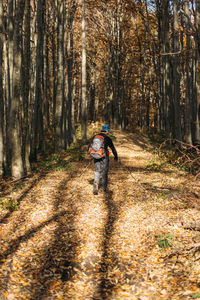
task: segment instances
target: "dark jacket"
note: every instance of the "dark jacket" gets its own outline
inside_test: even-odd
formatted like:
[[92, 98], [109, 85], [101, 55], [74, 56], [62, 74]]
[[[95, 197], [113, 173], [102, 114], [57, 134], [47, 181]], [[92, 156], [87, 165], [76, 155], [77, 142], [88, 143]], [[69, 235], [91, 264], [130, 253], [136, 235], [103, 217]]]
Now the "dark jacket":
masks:
[[114, 154], [115, 159], [118, 159], [117, 151], [116, 150], [113, 143], [111, 138], [106, 134], [102, 132], [98, 133], [100, 134], [96, 134], [93, 138], [92, 137], [91, 144], [93, 140], [96, 135], [100, 135], [104, 137], [104, 147], [106, 155], [107, 157], [108, 155], [108, 147], [112, 150], [113, 156]]

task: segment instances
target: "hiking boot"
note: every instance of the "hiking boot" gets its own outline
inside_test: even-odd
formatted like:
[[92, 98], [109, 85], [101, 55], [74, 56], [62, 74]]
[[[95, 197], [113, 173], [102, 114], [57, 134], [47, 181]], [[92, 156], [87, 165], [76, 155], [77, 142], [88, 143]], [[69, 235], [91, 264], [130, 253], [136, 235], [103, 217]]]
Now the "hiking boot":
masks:
[[98, 194], [98, 183], [96, 182], [94, 182], [93, 187], [93, 194], [96, 195]]
[[100, 189], [101, 193], [105, 194], [107, 190], [106, 188], [101, 187]]

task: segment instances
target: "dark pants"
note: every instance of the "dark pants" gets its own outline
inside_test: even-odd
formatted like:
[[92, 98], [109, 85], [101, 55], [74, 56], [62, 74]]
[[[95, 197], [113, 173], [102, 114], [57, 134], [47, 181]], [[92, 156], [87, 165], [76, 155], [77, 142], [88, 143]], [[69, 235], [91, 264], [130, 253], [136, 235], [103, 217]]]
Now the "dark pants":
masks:
[[95, 172], [94, 173], [94, 182], [98, 183], [99, 186], [100, 180], [100, 176], [102, 172], [102, 186], [103, 190], [106, 190], [107, 186], [108, 179], [109, 161], [109, 157], [104, 157], [106, 158], [98, 159], [94, 159]]

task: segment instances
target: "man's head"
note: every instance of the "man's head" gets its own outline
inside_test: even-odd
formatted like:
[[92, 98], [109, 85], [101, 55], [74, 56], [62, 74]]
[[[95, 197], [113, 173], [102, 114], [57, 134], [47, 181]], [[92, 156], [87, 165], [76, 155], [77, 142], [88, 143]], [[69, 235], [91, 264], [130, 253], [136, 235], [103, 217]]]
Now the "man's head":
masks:
[[103, 124], [102, 129], [101, 131], [105, 133], [108, 133], [110, 130], [110, 126], [108, 125], [104, 125]]

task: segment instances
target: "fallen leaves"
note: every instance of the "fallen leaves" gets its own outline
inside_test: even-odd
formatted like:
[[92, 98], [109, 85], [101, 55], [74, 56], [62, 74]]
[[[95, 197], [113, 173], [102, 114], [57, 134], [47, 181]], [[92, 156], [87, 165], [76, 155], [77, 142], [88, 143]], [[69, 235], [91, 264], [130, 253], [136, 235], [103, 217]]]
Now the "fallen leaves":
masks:
[[[27, 299], [75, 299], [116, 300], [127, 299], [131, 300], [162, 299], [189, 299], [197, 297], [200, 293], [200, 277], [199, 240], [195, 231], [184, 228], [183, 224], [199, 220], [199, 212], [196, 206], [190, 206], [186, 186], [189, 190], [190, 180], [185, 184], [183, 171], [178, 177], [177, 171], [166, 165], [159, 165], [159, 169], [146, 170], [145, 167], [152, 158], [152, 154], [146, 152], [131, 142], [123, 142], [123, 148], [119, 142], [125, 138], [125, 134], [119, 133], [117, 144], [118, 155], [123, 157], [122, 162], [129, 168], [137, 180], [141, 180], [148, 191], [144, 196], [137, 182], [133, 182], [130, 174], [122, 166], [114, 164], [111, 159], [109, 190], [106, 196], [100, 193], [96, 198], [92, 194], [93, 171], [92, 167], [75, 183], [76, 178], [71, 172], [78, 174], [84, 167], [84, 162], [73, 164], [74, 169], [54, 171], [50, 172], [19, 190], [14, 192], [16, 197], [21, 197], [19, 210], [14, 214], [10, 214], [2, 225], [1, 232], [2, 239], [0, 280], [1, 290], [0, 295], [6, 299]], [[158, 235], [165, 241], [173, 235], [173, 243], [167, 244], [163, 249], [158, 246]]]

